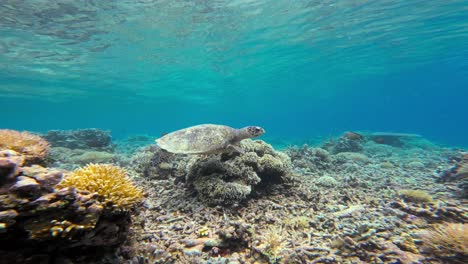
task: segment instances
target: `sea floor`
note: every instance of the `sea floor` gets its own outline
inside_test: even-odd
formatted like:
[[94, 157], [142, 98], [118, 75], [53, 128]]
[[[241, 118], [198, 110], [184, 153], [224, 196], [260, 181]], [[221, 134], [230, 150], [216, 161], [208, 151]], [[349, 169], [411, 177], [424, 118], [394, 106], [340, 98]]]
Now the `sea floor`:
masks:
[[[468, 255], [468, 232], [465, 228], [468, 219], [467, 196], [468, 155], [461, 149], [438, 146], [418, 136], [398, 134], [382, 139], [382, 134], [362, 136], [345, 133], [342, 137], [328, 139], [315, 146], [289, 146], [278, 151], [261, 140], [249, 141], [243, 145], [248, 151], [241, 154], [193, 157], [189, 155], [166, 155], [154, 144], [152, 138], [144, 136], [113, 142], [113, 146], [87, 149], [52, 145], [50, 167], [71, 170], [89, 163], [112, 163], [125, 168], [134, 181], [145, 193], [145, 199], [131, 215], [131, 222], [125, 241], [113, 251], [100, 259], [93, 259], [93, 263], [313, 263], [462, 263]], [[84, 260], [68, 258], [66, 263], [83, 263]], [[227, 176], [219, 183], [206, 182]]]

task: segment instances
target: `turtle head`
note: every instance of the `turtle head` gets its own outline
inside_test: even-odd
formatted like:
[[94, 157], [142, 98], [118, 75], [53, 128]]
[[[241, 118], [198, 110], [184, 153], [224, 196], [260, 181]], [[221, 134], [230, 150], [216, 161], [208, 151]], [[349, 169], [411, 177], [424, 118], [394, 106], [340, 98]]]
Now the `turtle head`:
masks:
[[250, 138], [254, 138], [259, 136], [265, 133], [265, 130], [262, 128], [258, 126], [249, 126], [238, 130], [238, 134], [237, 138], [240, 140]]

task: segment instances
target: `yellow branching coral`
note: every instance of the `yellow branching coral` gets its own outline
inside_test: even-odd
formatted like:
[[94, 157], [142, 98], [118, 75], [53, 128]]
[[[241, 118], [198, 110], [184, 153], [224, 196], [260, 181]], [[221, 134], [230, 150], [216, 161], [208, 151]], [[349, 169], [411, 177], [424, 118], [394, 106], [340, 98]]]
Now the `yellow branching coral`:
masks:
[[0, 129], [0, 149], [10, 149], [20, 153], [28, 157], [33, 158], [37, 158], [41, 159], [45, 157], [48, 153], [49, 149], [49, 145], [47, 141], [40, 137], [36, 135], [32, 134], [28, 132], [21, 132], [13, 130], [5, 129]]
[[143, 197], [142, 191], [133, 184], [123, 168], [109, 164], [89, 164], [87, 166], [77, 169], [64, 177], [64, 179], [59, 183], [58, 188], [71, 187], [81, 190], [88, 191], [92, 193], [96, 193], [103, 198], [105, 202], [111, 204], [115, 207], [123, 209], [129, 209], [136, 203], [140, 202]]
[[436, 256], [444, 257], [459, 256], [468, 257], [468, 229], [467, 224], [459, 223], [446, 223], [444, 224], [436, 225], [429, 231], [423, 233], [422, 237], [425, 244]]

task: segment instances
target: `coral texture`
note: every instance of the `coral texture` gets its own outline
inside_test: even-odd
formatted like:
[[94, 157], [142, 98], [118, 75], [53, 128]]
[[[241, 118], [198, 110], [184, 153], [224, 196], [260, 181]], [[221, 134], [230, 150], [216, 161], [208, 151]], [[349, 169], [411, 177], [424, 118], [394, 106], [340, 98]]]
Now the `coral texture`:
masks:
[[117, 166], [106, 164], [90, 164], [82, 168], [77, 169], [64, 177], [64, 178], [59, 185], [60, 188], [69, 187], [74, 187], [80, 190], [96, 193], [103, 199], [106, 204], [115, 208], [126, 209], [132, 208], [134, 204], [141, 201], [143, 197], [143, 192], [132, 183], [125, 170]]
[[48, 142], [39, 136], [32, 134], [28, 132], [21, 132], [13, 130], [1, 129], [0, 132], [0, 149], [8, 149], [13, 150], [23, 155], [28, 163], [32, 163], [40, 161], [44, 159], [47, 155], [49, 151], [49, 146]]
[[244, 140], [241, 145], [245, 152], [244, 154], [234, 153], [204, 157], [195, 156], [189, 161], [187, 178], [187, 182], [193, 184], [199, 198], [206, 203], [211, 205], [224, 204], [232, 204], [240, 202], [246, 199], [253, 191], [257, 185], [261, 184], [265, 187], [273, 183], [283, 183], [289, 180], [291, 175], [291, 163], [289, 157], [283, 153], [277, 152], [268, 144], [262, 141]]

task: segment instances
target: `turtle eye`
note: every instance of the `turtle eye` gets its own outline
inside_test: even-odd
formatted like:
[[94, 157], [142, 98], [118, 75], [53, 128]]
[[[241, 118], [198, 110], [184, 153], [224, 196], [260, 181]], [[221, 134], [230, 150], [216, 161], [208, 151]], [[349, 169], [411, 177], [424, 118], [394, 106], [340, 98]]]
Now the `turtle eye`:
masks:
[[262, 128], [258, 127], [254, 127], [254, 132], [257, 136], [258, 135], [262, 133]]

